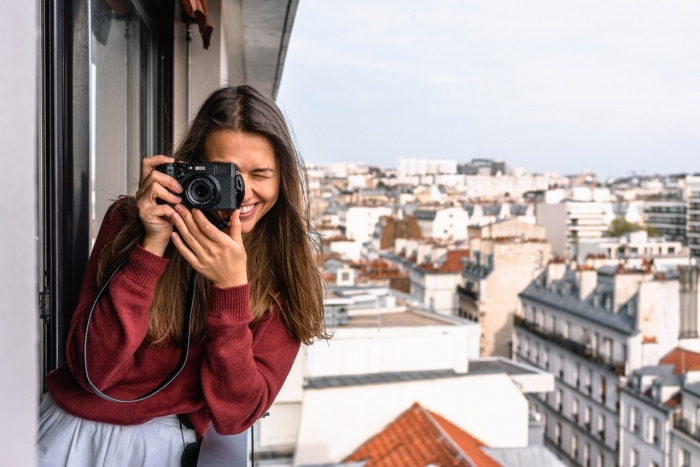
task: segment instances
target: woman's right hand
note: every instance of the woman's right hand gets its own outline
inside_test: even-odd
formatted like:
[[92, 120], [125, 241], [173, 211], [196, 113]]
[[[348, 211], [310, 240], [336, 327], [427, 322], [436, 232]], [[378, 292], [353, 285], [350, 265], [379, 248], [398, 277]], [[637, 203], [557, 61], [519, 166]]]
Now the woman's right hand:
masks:
[[174, 205], [181, 203], [181, 198], [174, 193], [181, 193], [183, 189], [175, 179], [154, 169], [158, 164], [173, 163], [175, 159], [162, 155], [158, 155], [142, 159], [139, 189], [135, 195], [139, 216], [145, 228], [145, 234], [141, 246], [148, 251], [159, 256], [163, 255], [170, 239], [173, 228], [173, 223], [170, 218], [175, 211], [169, 204], [157, 204], [157, 198]]

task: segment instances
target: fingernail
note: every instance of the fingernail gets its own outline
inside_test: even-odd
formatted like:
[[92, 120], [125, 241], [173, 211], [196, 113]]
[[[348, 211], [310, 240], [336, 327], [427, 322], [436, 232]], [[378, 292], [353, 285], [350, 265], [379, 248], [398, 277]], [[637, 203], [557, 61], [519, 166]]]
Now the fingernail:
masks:
[[179, 203], [180, 202], [183, 200], [179, 197], [175, 196], [174, 196], [175, 201]]
[[181, 185], [180, 184], [176, 184], [176, 191], [181, 192], [183, 189]]
[[173, 213], [171, 216], [171, 218], [175, 221], [179, 221], [181, 218], [178, 213]]
[[178, 204], [179, 205], [176, 205], [174, 209], [179, 212], [182, 210], [182, 206]]

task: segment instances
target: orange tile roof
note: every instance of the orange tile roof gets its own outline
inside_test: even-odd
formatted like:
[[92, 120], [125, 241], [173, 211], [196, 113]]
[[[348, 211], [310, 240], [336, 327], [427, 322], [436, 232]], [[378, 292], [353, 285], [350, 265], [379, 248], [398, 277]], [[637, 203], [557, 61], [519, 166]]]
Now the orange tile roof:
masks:
[[418, 403], [414, 403], [411, 408], [398, 417], [381, 432], [369, 440], [344, 460], [346, 462], [367, 460], [366, 467], [424, 467], [431, 464], [441, 467], [502, 467], [478, 448], [485, 445], [439, 415], [429, 412], [421, 407]]
[[700, 353], [698, 353], [682, 349], [677, 347], [670, 352], [660, 360], [659, 364], [671, 364], [676, 365], [672, 374], [684, 374], [688, 371], [695, 371], [700, 370]]
[[501, 465], [479, 448], [486, 446], [485, 444], [460, 428], [436, 413], [429, 412], [436, 421], [447, 434], [473, 462], [477, 467], [501, 467]]
[[463, 269], [462, 258], [470, 259], [470, 250], [465, 249], [463, 250], [452, 250], [447, 252], [445, 260], [438, 268], [434, 268], [432, 264], [421, 264], [420, 268], [430, 272], [450, 272], [454, 273], [459, 272]]
[[671, 408], [674, 408], [678, 406], [682, 401], [682, 395], [680, 391], [672, 397], [667, 400], [664, 404], [665, 405]]

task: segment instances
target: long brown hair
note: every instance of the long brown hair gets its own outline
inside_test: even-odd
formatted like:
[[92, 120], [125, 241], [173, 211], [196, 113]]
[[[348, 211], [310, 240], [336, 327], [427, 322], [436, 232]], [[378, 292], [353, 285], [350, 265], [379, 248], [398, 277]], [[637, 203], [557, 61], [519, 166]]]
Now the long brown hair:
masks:
[[[310, 204], [307, 175], [303, 162], [295, 149], [285, 119], [274, 102], [250, 86], [229, 86], [217, 90], [207, 98], [191, 125], [186, 136], [173, 156], [177, 161], [203, 161], [206, 137], [213, 131], [224, 129], [264, 136], [273, 146], [280, 172], [280, 190], [277, 202], [257, 223], [244, 241], [247, 257], [247, 272], [251, 289], [251, 308], [254, 318], [251, 326], [255, 325], [267, 310], [277, 309], [289, 333], [300, 341], [308, 344], [315, 338], [328, 338], [324, 324], [323, 301], [323, 282], [312, 256], [312, 248], [318, 251], [318, 236], [310, 224]], [[178, 343], [182, 332], [182, 316], [185, 306], [187, 283], [191, 267], [170, 243], [164, 255], [171, 260], [156, 286], [150, 310], [150, 321], [147, 339], [151, 345]], [[99, 254], [98, 284], [102, 286], [108, 276], [144, 236], [144, 229], [137, 212], [135, 199], [131, 196], [120, 206], [127, 211], [128, 221], [115, 238]], [[200, 343], [206, 335], [206, 320], [209, 307], [210, 282], [200, 276], [198, 284], [192, 326], [192, 340]]]

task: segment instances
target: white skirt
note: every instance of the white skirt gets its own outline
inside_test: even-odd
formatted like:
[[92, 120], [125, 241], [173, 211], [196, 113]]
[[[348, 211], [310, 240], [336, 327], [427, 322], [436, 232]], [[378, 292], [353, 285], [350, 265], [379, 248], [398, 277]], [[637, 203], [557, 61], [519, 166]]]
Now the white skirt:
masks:
[[[184, 445], [196, 441], [195, 431], [181, 426], [176, 415], [159, 417], [140, 425], [128, 426], [115, 425], [87, 420], [74, 416], [61, 409], [47, 392], [42, 398], [39, 411], [40, 418], [37, 445], [38, 467], [158, 467], [165, 466], [180, 467]], [[124, 410], [129, 410], [128, 404], [124, 404]]]

